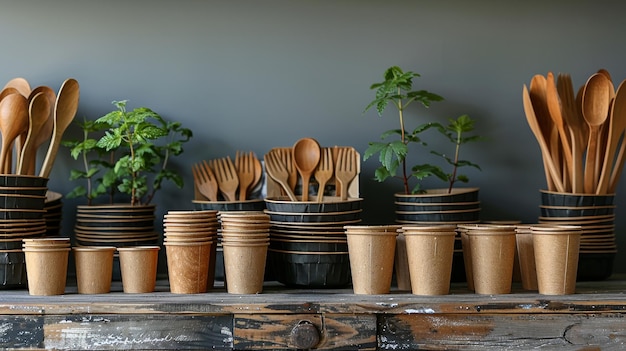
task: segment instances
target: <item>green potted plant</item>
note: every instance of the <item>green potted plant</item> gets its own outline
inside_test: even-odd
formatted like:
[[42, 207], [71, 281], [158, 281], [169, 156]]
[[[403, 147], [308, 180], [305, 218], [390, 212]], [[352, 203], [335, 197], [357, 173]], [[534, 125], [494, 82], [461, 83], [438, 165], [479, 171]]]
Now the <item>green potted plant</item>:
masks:
[[[432, 102], [443, 101], [443, 97], [425, 90], [413, 90], [413, 79], [421, 75], [410, 71], [405, 72], [397, 66], [392, 66], [385, 71], [384, 81], [371, 85], [370, 89], [376, 89], [375, 99], [366, 106], [365, 112], [375, 106], [378, 114], [381, 118], [388, 105], [393, 105], [398, 110], [399, 128], [387, 131], [382, 134], [380, 142], [370, 142], [363, 156], [364, 161], [378, 153], [381, 166], [375, 170], [375, 179], [382, 182], [390, 178], [400, 178], [404, 188], [404, 194], [417, 194], [427, 192], [419, 182], [429, 177], [434, 176], [447, 183], [447, 193], [451, 193], [456, 182], [468, 182], [468, 176], [458, 173], [459, 168], [468, 166], [480, 169], [480, 167], [472, 162], [460, 159], [460, 148], [462, 144], [478, 140], [480, 136], [465, 136], [465, 134], [474, 130], [474, 121], [467, 115], [462, 115], [455, 119], [449, 119], [447, 126], [437, 122], [429, 122], [421, 124], [411, 131], [406, 129], [405, 118], [405, 111], [414, 102], [420, 102], [424, 107], [428, 108]], [[451, 172], [445, 172], [441, 166], [427, 163], [414, 165], [409, 171], [406, 158], [412, 145], [423, 146], [428, 146], [421, 138], [421, 134], [433, 128], [454, 145], [453, 157], [449, 157], [447, 153], [431, 150], [430, 153], [441, 157], [446, 165], [450, 166]], [[411, 189], [410, 182], [414, 178], [418, 181]], [[398, 136], [396, 140], [386, 141], [390, 136]], [[402, 174], [397, 176], [398, 168]]]
[[[363, 156], [364, 161], [377, 154], [381, 166], [375, 170], [375, 179], [380, 182], [399, 178], [402, 182], [404, 191], [395, 194], [396, 222], [401, 223], [423, 223], [427, 222], [450, 223], [470, 223], [479, 221], [480, 208], [478, 198], [478, 188], [455, 188], [457, 182], [468, 182], [468, 177], [458, 172], [461, 167], [473, 167], [480, 170], [479, 166], [471, 162], [460, 158], [460, 145], [482, 139], [478, 136], [465, 136], [474, 130], [474, 121], [467, 115], [462, 115], [455, 119], [449, 119], [447, 124], [436, 122], [429, 122], [420, 124], [412, 130], [407, 129], [405, 121], [405, 111], [415, 101], [427, 108], [434, 102], [443, 101], [442, 97], [426, 90], [413, 90], [413, 80], [420, 74], [409, 71], [405, 72], [396, 65], [385, 70], [383, 82], [373, 84], [370, 88], [376, 91], [374, 99], [366, 106], [365, 111], [375, 107], [381, 118], [388, 104], [394, 106], [398, 112], [399, 128], [384, 132], [381, 136], [382, 141], [370, 142]], [[398, 288], [402, 290], [411, 290], [405, 241], [403, 235], [397, 237], [396, 254], [396, 271]], [[438, 156], [449, 170], [447, 173], [440, 165], [424, 163], [411, 166], [407, 165], [407, 156], [412, 146], [424, 149], [427, 153]], [[421, 136], [428, 131], [435, 131], [451, 144], [451, 154], [435, 150], [431, 150]], [[454, 281], [465, 281], [465, 269], [464, 256], [455, 255], [452, 276]], [[447, 184], [444, 188], [425, 189], [420, 182], [432, 175]]]
[[[68, 194], [68, 198], [85, 197], [87, 204], [78, 207], [76, 235], [90, 241], [103, 226], [130, 227], [135, 224], [140, 228], [134, 229], [137, 238], [154, 238], [154, 206], [152, 202], [155, 195], [162, 187], [163, 181], [167, 180], [182, 188], [183, 180], [180, 174], [169, 165], [171, 157], [179, 155], [184, 151], [183, 146], [192, 136], [192, 131], [182, 127], [181, 122], [169, 122], [151, 109], [144, 107], [127, 110], [127, 100], [113, 102], [116, 109], [93, 121], [84, 121], [78, 124], [83, 131], [82, 139], [64, 141], [64, 145], [70, 148], [71, 157], [82, 162], [82, 169], [71, 169], [70, 180], [84, 182], [77, 186]], [[120, 235], [120, 239], [129, 239]]]

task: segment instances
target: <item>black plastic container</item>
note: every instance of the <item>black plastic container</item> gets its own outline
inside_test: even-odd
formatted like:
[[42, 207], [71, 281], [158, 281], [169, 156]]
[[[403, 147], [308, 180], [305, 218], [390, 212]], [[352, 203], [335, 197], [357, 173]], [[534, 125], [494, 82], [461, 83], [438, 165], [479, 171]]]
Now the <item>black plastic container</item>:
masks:
[[24, 253], [19, 250], [13, 251], [0, 251], [0, 289], [19, 289], [27, 287], [27, 282], [25, 258]]
[[268, 256], [271, 265], [274, 269], [274, 275], [277, 281], [287, 286], [294, 287], [317, 288], [342, 288], [350, 286], [352, 282], [349, 257], [348, 253], [323, 254], [303, 253], [292, 253], [269, 249]]
[[216, 202], [197, 200], [193, 200], [194, 205], [196, 209], [201, 210], [233, 211], [261, 211], [266, 208], [265, 203], [263, 199], [251, 199], [253, 200], [239, 201], [216, 201]]

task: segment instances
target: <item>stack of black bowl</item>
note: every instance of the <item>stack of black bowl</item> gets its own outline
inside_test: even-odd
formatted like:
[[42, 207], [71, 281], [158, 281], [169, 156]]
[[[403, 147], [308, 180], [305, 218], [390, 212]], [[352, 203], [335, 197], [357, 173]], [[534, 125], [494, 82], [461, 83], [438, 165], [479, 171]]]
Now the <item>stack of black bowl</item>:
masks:
[[362, 202], [360, 198], [344, 200], [334, 197], [326, 196], [323, 202], [296, 202], [283, 198], [269, 198], [265, 200], [267, 209], [266, 213], [270, 214], [270, 245], [268, 256], [277, 281], [288, 286], [318, 288], [326, 288], [345, 287], [351, 285], [350, 263], [344, 226], [361, 222]]
[[25, 258], [22, 248], [23, 239], [37, 238], [42, 237], [46, 234], [46, 224], [43, 216], [45, 212], [44, 207], [47, 189], [47, 178], [31, 176], [9, 175], [0, 175], [0, 288], [22, 288], [26, 286], [27, 282], [25, 264]]
[[542, 190], [539, 222], [544, 224], [559, 225], [577, 225], [582, 227], [582, 231], [579, 254], [579, 260], [577, 280], [583, 281], [604, 280], [611, 276], [615, 257], [617, 253], [617, 246], [615, 240], [615, 215], [614, 194], [600, 195], [561, 193]]
[[133, 206], [129, 204], [120, 204], [118, 205], [86, 206], [78, 206], [74, 231], [77, 246], [113, 246], [118, 247], [152, 245], [159, 243], [159, 236], [155, 230], [155, 205]]

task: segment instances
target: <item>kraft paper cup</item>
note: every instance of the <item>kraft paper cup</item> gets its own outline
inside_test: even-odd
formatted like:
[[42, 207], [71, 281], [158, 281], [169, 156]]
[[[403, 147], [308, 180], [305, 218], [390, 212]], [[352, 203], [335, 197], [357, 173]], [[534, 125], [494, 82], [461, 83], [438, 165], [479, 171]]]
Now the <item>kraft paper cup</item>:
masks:
[[137, 246], [135, 247], [128, 247], [118, 248], [123, 291], [126, 293], [149, 293], [154, 291], [156, 284], [156, 277], [157, 271], [159, 246]]
[[533, 243], [533, 237], [529, 226], [517, 226], [516, 233], [516, 244], [519, 261], [520, 276], [523, 290], [538, 290], [537, 275], [535, 260], [534, 246]]
[[257, 294], [262, 292], [269, 243], [254, 244], [246, 243], [234, 243], [222, 242], [225, 276], [227, 292], [233, 294]]
[[165, 244], [168, 268], [168, 272], [170, 287], [170, 291], [175, 294], [192, 294], [203, 293], [207, 291], [211, 254], [213, 242], [187, 243], [166, 242]]
[[454, 244], [456, 233], [456, 226], [442, 226], [427, 226], [423, 227], [411, 226], [403, 226], [402, 231], [405, 237], [408, 255], [408, 260], [412, 293], [418, 295], [444, 295], [449, 293], [451, 278], [454, 249]]
[[515, 253], [516, 247], [516, 237], [515, 226], [476, 226], [469, 229], [467, 233], [470, 240], [470, 247], [472, 258], [473, 279], [475, 292], [479, 294], [507, 294], [511, 292], [512, 279]]
[[575, 293], [579, 253], [580, 241], [582, 230], [580, 226], [531, 226], [537, 274], [538, 292], [545, 295], [562, 295], [571, 294]]
[[73, 250], [76, 268], [76, 273], [78, 293], [83, 294], [102, 294], [110, 292], [112, 278], [113, 264], [113, 260], [116, 247], [96, 246], [92, 247], [74, 247]]
[[360, 226], [345, 226], [352, 277], [353, 289], [355, 294], [386, 294], [390, 291], [393, 272], [397, 231], [401, 227], [397, 225], [365, 226]]
[[65, 291], [67, 275], [68, 261], [70, 248], [42, 248], [32, 249], [24, 248], [29, 294], [45, 296], [52, 295], [62, 295]]

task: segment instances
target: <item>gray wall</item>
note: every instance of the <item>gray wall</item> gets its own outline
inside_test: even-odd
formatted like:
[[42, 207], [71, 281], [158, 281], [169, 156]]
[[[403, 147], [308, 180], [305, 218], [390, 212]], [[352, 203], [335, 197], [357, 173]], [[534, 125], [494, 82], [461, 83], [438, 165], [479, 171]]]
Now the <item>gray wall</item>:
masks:
[[[616, 81], [626, 77], [623, 15], [626, 5], [617, 1], [430, 1], [389, 0], [297, 1], [191, 1], [111, 1], [59, 0], [51, 1], [13, 0], [0, 4], [0, 83], [21, 75], [35, 85], [49, 85], [57, 90], [64, 78], [75, 77], [81, 85], [81, 101], [77, 118], [95, 118], [112, 109], [111, 100], [129, 99], [130, 107], [149, 106], [167, 118], [181, 121], [196, 134], [177, 164], [184, 172], [188, 186], [192, 183], [190, 165], [198, 160], [231, 155], [237, 150], [253, 150], [260, 156], [273, 147], [292, 145], [299, 137], [311, 136], [324, 145], [352, 145], [361, 152], [383, 131], [397, 127], [394, 114], [379, 119], [373, 111], [361, 114], [373, 94], [368, 85], [381, 79], [384, 69], [394, 64], [423, 74], [416, 83], [447, 98], [428, 110], [415, 110], [412, 118], [445, 118], [467, 113], [476, 119], [478, 131], [489, 140], [465, 148], [464, 157], [482, 165], [482, 172], [468, 170], [472, 186], [480, 187], [484, 219], [537, 221], [540, 189], [546, 187], [539, 149], [524, 118], [520, 91], [535, 73], [566, 72], [573, 76], [575, 87], [583, 84], [587, 77], [601, 67], [609, 70]], [[400, 189], [397, 183], [380, 184], [370, 179], [377, 164], [373, 158], [362, 165], [361, 194], [365, 201], [365, 217], [368, 223], [389, 223], [393, 221], [392, 194]], [[169, 187], [157, 197], [160, 211], [191, 208], [192, 186], [180, 190]], [[51, 189], [65, 193], [75, 185], [68, 182], [69, 168], [76, 166], [65, 151], [57, 161], [50, 182]], [[626, 209], [623, 186], [619, 187], [617, 229], [621, 248], [625, 245], [626, 216], [619, 215]], [[76, 201], [65, 200], [65, 231], [69, 233]], [[623, 254], [618, 257], [616, 267], [625, 267]]]

